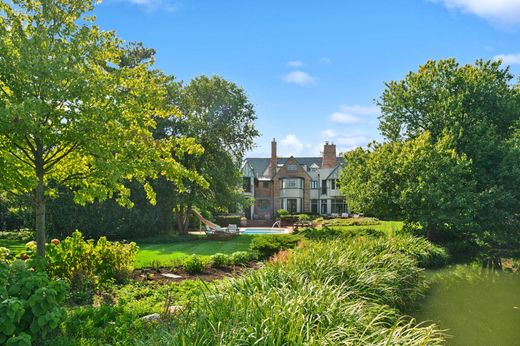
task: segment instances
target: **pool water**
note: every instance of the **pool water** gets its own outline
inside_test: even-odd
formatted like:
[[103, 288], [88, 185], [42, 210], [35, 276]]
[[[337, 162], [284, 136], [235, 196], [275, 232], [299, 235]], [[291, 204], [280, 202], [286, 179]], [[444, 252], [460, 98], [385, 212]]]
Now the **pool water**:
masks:
[[287, 229], [279, 228], [246, 228], [240, 231], [241, 234], [287, 234], [288, 230]]
[[520, 273], [496, 272], [483, 270], [477, 265], [459, 265], [440, 270], [428, 272], [428, 279], [431, 285], [423, 300], [419, 305], [418, 310], [410, 313], [419, 321], [432, 321], [436, 323], [450, 335], [447, 341], [447, 345], [520, 345]]

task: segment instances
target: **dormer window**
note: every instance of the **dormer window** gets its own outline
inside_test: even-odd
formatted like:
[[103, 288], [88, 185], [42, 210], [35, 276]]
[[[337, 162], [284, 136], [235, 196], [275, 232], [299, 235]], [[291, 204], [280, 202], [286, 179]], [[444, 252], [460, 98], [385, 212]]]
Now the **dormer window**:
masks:
[[287, 167], [287, 170], [290, 172], [296, 172], [297, 170], [297, 165], [291, 164], [290, 163]]

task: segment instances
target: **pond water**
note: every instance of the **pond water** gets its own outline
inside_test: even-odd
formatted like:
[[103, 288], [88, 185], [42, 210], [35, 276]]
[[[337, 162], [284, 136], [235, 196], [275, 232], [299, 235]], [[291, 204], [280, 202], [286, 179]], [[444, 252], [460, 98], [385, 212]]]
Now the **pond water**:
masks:
[[431, 286], [424, 299], [420, 302], [418, 310], [409, 313], [419, 321], [432, 321], [436, 323], [449, 334], [447, 345], [520, 345], [520, 273], [494, 272], [482, 269], [477, 265], [458, 265], [436, 271], [428, 271], [427, 276]]

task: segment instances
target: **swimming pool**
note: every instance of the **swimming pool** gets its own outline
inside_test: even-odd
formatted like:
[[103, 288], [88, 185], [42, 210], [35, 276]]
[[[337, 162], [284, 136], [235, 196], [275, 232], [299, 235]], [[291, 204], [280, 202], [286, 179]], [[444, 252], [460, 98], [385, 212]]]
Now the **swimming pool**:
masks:
[[285, 234], [289, 233], [287, 229], [281, 228], [245, 228], [240, 231], [241, 234]]

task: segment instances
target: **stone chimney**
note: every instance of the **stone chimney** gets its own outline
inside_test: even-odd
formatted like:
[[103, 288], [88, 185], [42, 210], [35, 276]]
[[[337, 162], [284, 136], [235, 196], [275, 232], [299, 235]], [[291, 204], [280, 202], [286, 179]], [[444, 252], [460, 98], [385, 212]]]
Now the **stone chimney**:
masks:
[[277, 167], [277, 144], [275, 139], [273, 138], [271, 145], [271, 152], [270, 169], [271, 177], [274, 177], [276, 173]]
[[322, 168], [332, 168], [336, 167], [337, 163], [336, 154], [336, 145], [328, 142], [326, 142], [324, 146], [322, 162]]

